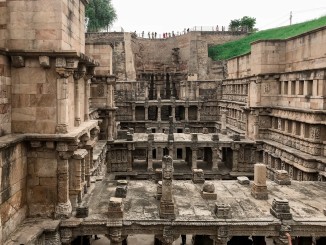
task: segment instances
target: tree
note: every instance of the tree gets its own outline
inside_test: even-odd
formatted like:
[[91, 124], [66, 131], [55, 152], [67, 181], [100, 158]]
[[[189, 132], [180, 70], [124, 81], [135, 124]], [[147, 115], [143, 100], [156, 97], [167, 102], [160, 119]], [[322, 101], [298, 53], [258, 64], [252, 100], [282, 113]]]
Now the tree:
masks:
[[240, 21], [241, 23], [241, 27], [242, 27], [248, 31], [253, 31], [253, 29], [256, 23], [256, 18], [251, 17], [247, 16], [243, 16], [245, 17], [242, 17]]
[[88, 32], [96, 32], [100, 30], [100, 29], [107, 28], [113, 24], [113, 23], [117, 18], [116, 12], [113, 6], [112, 5], [111, 0], [90, 0], [88, 5], [86, 7], [86, 17], [88, 18], [87, 29]]
[[253, 31], [256, 23], [256, 18], [251, 17], [247, 16], [245, 16], [240, 19], [235, 19], [230, 21], [229, 28], [230, 30], [235, 31], [240, 31], [238, 30], [245, 31], [243, 30], [249, 31]]
[[229, 29], [233, 31], [237, 31], [241, 25], [241, 24], [239, 19], [233, 19], [235, 20], [231, 20], [229, 25]]

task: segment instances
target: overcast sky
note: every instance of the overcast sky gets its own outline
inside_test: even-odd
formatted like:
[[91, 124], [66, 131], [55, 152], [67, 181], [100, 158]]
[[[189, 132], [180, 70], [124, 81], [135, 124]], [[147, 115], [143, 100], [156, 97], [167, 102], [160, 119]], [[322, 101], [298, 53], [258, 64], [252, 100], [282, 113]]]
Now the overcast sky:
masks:
[[296, 23], [326, 15], [326, 0], [226, 0], [222, 1], [216, 0], [111, 0], [119, 19], [114, 24], [112, 30], [118, 30], [122, 27], [126, 31], [135, 31], [138, 33], [152, 31], [157, 33], [182, 31], [186, 28], [192, 28], [195, 26], [228, 26], [231, 19], [238, 19], [244, 16], [256, 17], [256, 27], [261, 30], [290, 24], [290, 13], [292, 10], [292, 23]]

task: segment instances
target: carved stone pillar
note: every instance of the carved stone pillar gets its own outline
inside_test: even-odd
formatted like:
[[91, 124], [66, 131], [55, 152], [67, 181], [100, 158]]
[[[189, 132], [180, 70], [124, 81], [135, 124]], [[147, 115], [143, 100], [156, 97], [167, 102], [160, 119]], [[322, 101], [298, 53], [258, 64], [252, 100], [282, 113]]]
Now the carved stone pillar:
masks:
[[70, 173], [70, 183], [69, 195], [73, 210], [75, 210], [78, 201], [80, 204], [83, 193], [83, 191], [82, 193], [84, 183], [83, 182], [84, 177], [83, 175], [83, 171], [84, 159], [88, 152], [84, 149], [79, 149], [75, 151], [74, 152], [73, 157], [69, 163]]
[[160, 104], [157, 108], [157, 121], [160, 122], [161, 120], [161, 108]]
[[201, 119], [201, 107], [198, 107], [197, 112], [197, 121], [200, 121]]
[[133, 122], [136, 121], [136, 116], [135, 109], [135, 105], [133, 102], [132, 107], [132, 120]]
[[88, 140], [85, 145], [85, 149], [86, 149], [88, 154], [86, 155], [85, 160], [85, 176], [87, 187], [90, 187], [90, 179], [91, 173], [90, 175], [90, 170], [93, 166], [93, 148], [95, 144], [95, 141], [89, 140]]
[[172, 189], [173, 169], [173, 159], [169, 156], [164, 156], [162, 162], [162, 195], [160, 203], [160, 217], [163, 218], [175, 218], [174, 208], [174, 204], [172, 194]]
[[233, 152], [232, 167], [232, 171], [234, 172], [238, 171], [238, 167], [239, 153], [239, 148], [240, 146], [236, 144], [232, 147]]
[[113, 125], [114, 127], [113, 122], [114, 124], [113, 120], [112, 113], [111, 111], [107, 111], [107, 135], [108, 133], [107, 138], [109, 141], [113, 141], [113, 127], [114, 129]]
[[189, 121], [189, 108], [187, 105], [185, 108], [185, 121]]
[[148, 142], [147, 155], [148, 166], [147, 168], [149, 172], [153, 171], [153, 154], [152, 149], [153, 151], [153, 144], [154, 136], [152, 133], [148, 135]]
[[160, 86], [158, 86], [156, 87], [157, 99], [161, 98], [160, 91]]
[[148, 121], [148, 106], [143, 107], [145, 108], [145, 121]]
[[110, 242], [111, 245], [122, 245], [122, 241], [126, 239], [128, 237], [126, 236], [122, 236], [122, 233], [121, 228], [110, 228], [109, 231], [109, 235], [107, 237], [109, 238]]
[[171, 117], [172, 115], [173, 121], [174, 123], [176, 121], [175, 112], [175, 106], [170, 107], [172, 108], [171, 115], [172, 113]]
[[61, 229], [60, 230], [60, 239], [62, 244], [65, 245], [70, 245], [72, 241], [72, 230], [68, 228], [63, 228]]
[[90, 83], [91, 85], [90, 79], [87, 79], [85, 83], [85, 89], [84, 110], [84, 120], [87, 121], [89, 120], [89, 115], [90, 101], [89, 103], [90, 99]]
[[197, 147], [193, 147], [191, 148], [192, 152], [192, 169], [197, 169], [197, 153], [198, 149]]
[[55, 218], [58, 219], [63, 219], [71, 217], [72, 207], [69, 197], [69, 160], [72, 154], [68, 152], [68, 145], [64, 143], [57, 143], [58, 158], [57, 161], [57, 176], [58, 180], [57, 189], [58, 196], [57, 205], [55, 209]]
[[227, 118], [226, 116], [227, 110], [222, 110], [221, 113], [221, 132], [222, 134], [226, 134], [227, 132], [226, 123], [227, 125]]
[[75, 117], [74, 126], [77, 127], [81, 124], [80, 111], [80, 93], [79, 84], [79, 80], [75, 80], [74, 82], [75, 90], [75, 109], [74, 107]]
[[128, 172], [132, 172], [132, 163], [133, 159], [132, 154], [133, 147], [132, 144], [128, 144], [128, 153], [127, 158], [128, 164], [127, 162], [128, 166], [127, 164], [127, 170]]
[[69, 120], [68, 113], [69, 112], [68, 105], [68, 79], [64, 77], [62, 78], [57, 79], [57, 112], [58, 110], [57, 120], [56, 133], [61, 133], [63, 134], [68, 132], [68, 124]]
[[216, 172], [218, 171], [219, 155], [219, 151], [218, 147], [213, 147], [212, 150], [212, 171]]
[[149, 95], [148, 90], [148, 84], [146, 81], [145, 86], [145, 100], [148, 100], [148, 93]]

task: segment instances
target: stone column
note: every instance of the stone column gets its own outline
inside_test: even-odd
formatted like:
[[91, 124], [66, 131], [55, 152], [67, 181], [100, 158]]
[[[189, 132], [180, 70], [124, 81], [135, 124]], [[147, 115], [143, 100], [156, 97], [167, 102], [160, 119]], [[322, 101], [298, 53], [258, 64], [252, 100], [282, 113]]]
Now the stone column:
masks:
[[85, 156], [87, 155], [87, 151], [84, 149], [79, 149], [75, 151], [74, 150], [73, 155], [71, 161], [69, 162], [70, 172], [70, 186], [69, 195], [73, 210], [75, 210], [78, 201], [80, 204], [83, 193], [82, 191], [83, 189], [83, 177], [82, 173], [83, 173], [82, 168]]
[[136, 115], [135, 110], [135, 105], [133, 102], [132, 107], [132, 121], [135, 122], [136, 120], [136, 116], [135, 113]]
[[193, 148], [195, 147], [191, 148], [192, 150], [192, 169], [197, 169], [197, 152], [198, 148]]
[[221, 132], [222, 134], [226, 134], [227, 132], [226, 123], [227, 125], [227, 119], [226, 121], [227, 117], [226, 116], [227, 110], [222, 110], [221, 113]]
[[110, 245], [122, 245], [122, 241], [126, 239], [128, 237], [124, 236], [122, 238], [122, 232], [120, 228], [110, 228], [110, 232], [108, 236], [108, 237], [110, 241]]
[[160, 122], [161, 120], [161, 108], [160, 104], [157, 108], [157, 121]]
[[233, 172], [237, 172], [238, 170], [239, 153], [239, 150], [240, 146], [238, 144], [234, 144], [236, 145], [232, 145], [234, 146], [231, 148], [233, 152], [232, 155], [233, 153], [232, 162], [232, 170]]
[[162, 163], [162, 195], [160, 203], [160, 216], [161, 218], [165, 218], [174, 219], [175, 217], [174, 209], [174, 205], [172, 193], [172, 189], [173, 169], [173, 159], [169, 156], [163, 156]]
[[68, 228], [62, 228], [64, 229], [60, 229], [60, 239], [62, 244], [65, 245], [70, 245], [72, 241], [72, 230]]
[[189, 108], [187, 105], [185, 108], [185, 121], [189, 121]]
[[90, 169], [92, 168], [93, 162], [93, 148], [95, 144], [95, 141], [90, 140], [89, 139], [85, 145], [85, 149], [86, 149], [88, 154], [86, 155], [85, 160], [85, 175], [87, 186], [88, 187], [90, 187], [90, 178], [91, 174], [90, 173]]
[[149, 134], [148, 135], [148, 143], [147, 154], [148, 168], [147, 168], [149, 172], [152, 172], [153, 170], [153, 156], [152, 152], [153, 148], [154, 135], [151, 133]]
[[157, 95], [157, 99], [161, 98], [160, 91], [160, 86], [157, 86], [156, 89]]
[[113, 120], [112, 113], [113, 112], [109, 111], [107, 113], [107, 134], [108, 132], [107, 138], [109, 141], [113, 141]]
[[261, 163], [258, 163], [254, 165], [254, 182], [252, 186], [251, 193], [251, 195], [255, 198], [260, 200], [264, 200], [268, 199], [268, 195], [266, 181], [266, 174], [267, 170], [266, 169], [266, 165]]
[[148, 82], [145, 82], [145, 100], [148, 100], [148, 94], [149, 96], [148, 88], [149, 84], [148, 86]]
[[143, 107], [145, 108], [145, 121], [148, 121], [148, 106]]
[[87, 121], [89, 120], [89, 114], [90, 102], [89, 104], [90, 96], [90, 79], [87, 79], [85, 83], [85, 89], [84, 106], [84, 120]]
[[172, 114], [171, 116], [173, 117], [173, 122], [177, 121], [176, 120], [175, 113], [175, 105], [174, 105], [171, 107], [172, 109], [171, 115]]
[[128, 144], [128, 149], [127, 162], [128, 160], [127, 170], [128, 172], [132, 172], [132, 159], [133, 161], [132, 152], [133, 148], [132, 144]]
[[75, 115], [75, 119], [74, 126], [77, 127], [81, 124], [80, 111], [80, 97], [79, 80], [75, 80], [74, 82], [75, 90], [75, 109], [74, 107]]
[[68, 111], [69, 113], [68, 104], [68, 79], [64, 77], [62, 78], [57, 79], [57, 108], [58, 112], [57, 119], [56, 133], [67, 133], [68, 131], [68, 124], [69, 120]]
[[219, 151], [218, 147], [213, 147], [212, 150], [212, 170], [213, 172], [217, 172], [218, 170], [219, 155]]
[[68, 144], [58, 142], [57, 145], [58, 156], [57, 163], [57, 177], [58, 181], [57, 186], [57, 195], [58, 193], [57, 201], [57, 205], [55, 208], [55, 215], [54, 215], [56, 219], [63, 219], [71, 217], [72, 207], [69, 197], [69, 158], [70, 160], [72, 154], [69, 152], [67, 152], [68, 148]]

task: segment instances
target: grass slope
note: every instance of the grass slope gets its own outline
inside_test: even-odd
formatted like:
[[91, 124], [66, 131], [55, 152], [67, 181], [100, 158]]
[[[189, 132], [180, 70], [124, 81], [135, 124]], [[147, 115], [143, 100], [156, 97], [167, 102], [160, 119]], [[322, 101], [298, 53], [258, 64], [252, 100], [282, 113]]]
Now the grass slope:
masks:
[[249, 35], [248, 36], [238, 40], [210, 47], [209, 46], [208, 52], [208, 56], [215, 60], [224, 60], [250, 52], [250, 43], [257, 40], [274, 39], [284, 39], [292, 37], [309, 31], [326, 25], [326, 15], [317, 19], [296, 24], [290, 26], [286, 26], [277, 28], [260, 31]]

